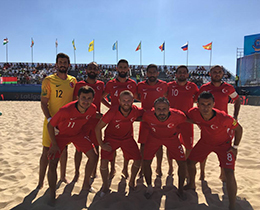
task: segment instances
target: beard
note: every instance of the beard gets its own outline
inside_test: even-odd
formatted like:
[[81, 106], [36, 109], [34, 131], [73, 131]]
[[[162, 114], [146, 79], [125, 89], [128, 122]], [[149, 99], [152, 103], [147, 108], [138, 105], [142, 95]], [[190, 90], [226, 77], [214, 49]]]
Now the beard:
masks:
[[91, 73], [87, 74], [90, 79], [96, 79], [98, 75], [94, 73]]
[[66, 74], [68, 70], [68, 68], [61, 66], [63, 67], [59, 67], [58, 70], [60, 73]]
[[177, 78], [178, 81], [182, 82], [186, 81], [186, 78]]
[[128, 77], [127, 76], [127, 72], [118, 72], [119, 77], [124, 78]]
[[121, 109], [125, 112], [127, 112], [131, 110], [131, 106], [122, 106], [121, 104]]
[[221, 82], [222, 80], [222, 78], [216, 78], [218, 79], [212, 78], [211, 77], [211, 81], [214, 82]]
[[154, 82], [158, 79], [156, 77], [152, 76], [148, 78], [149, 82]]

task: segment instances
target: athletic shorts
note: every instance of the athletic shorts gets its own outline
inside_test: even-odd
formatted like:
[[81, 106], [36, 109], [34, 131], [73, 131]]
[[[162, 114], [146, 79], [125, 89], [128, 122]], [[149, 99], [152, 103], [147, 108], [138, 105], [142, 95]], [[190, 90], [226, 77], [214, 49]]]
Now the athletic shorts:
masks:
[[70, 143], [73, 143], [77, 150], [78, 151], [85, 153], [86, 153], [90, 150], [93, 149], [94, 146], [85, 134], [86, 133], [80, 133], [80, 134], [73, 136], [65, 136], [59, 135], [55, 136], [58, 146], [60, 150], [60, 154], [58, 151], [55, 155], [55, 158], [59, 158], [60, 157], [62, 152], [66, 146]]
[[189, 150], [193, 148], [193, 124], [185, 122], [183, 123], [182, 123], [178, 125], [180, 134], [179, 138], [182, 145], [183, 144], [187, 150], [188, 148]]
[[95, 146], [99, 146], [99, 145], [96, 138], [95, 129], [96, 126], [99, 121], [100, 120], [94, 117], [93, 117], [86, 123], [87, 124], [83, 126], [83, 130], [85, 130], [88, 134], [89, 138], [91, 141]]
[[101, 150], [101, 159], [110, 160], [108, 161], [113, 161], [115, 151], [119, 148], [121, 148], [125, 159], [128, 160], [132, 159], [135, 160], [141, 160], [141, 155], [138, 146], [136, 142], [133, 138], [130, 138], [125, 140], [121, 140], [105, 139], [104, 142], [105, 144], [107, 141], [112, 148], [113, 149], [109, 152], [104, 150]]
[[167, 147], [169, 154], [169, 158], [181, 161], [185, 161], [185, 156], [183, 148], [177, 136], [170, 139], [161, 139], [155, 138], [150, 135], [149, 136], [149, 140], [145, 143], [144, 150], [144, 160], [152, 160], [159, 148], [163, 145]]
[[231, 152], [227, 153], [231, 146], [231, 141], [228, 141], [220, 145], [214, 146], [215, 145], [206, 144], [205, 141], [204, 141], [200, 139], [193, 149], [192, 150], [188, 158], [189, 159], [196, 162], [203, 162], [208, 155], [212, 152], [215, 152], [217, 155], [220, 163], [220, 167], [225, 168], [233, 169], [234, 171], [235, 162], [235, 158], [233, 153]]
[[139, 134], [138, 143], [145, 144], [147, 140], [147, 138], [149, 134], [150, 128], [148, 123], [144, 122], [140, 122]]
[[51, 143], [51, 140], [50, 140], [48, 131], [47, 126], [48, 122], [46, 118], [44, 120], [43, 128], [42, 141], [42, 145], [45, 147], [50, 147]]

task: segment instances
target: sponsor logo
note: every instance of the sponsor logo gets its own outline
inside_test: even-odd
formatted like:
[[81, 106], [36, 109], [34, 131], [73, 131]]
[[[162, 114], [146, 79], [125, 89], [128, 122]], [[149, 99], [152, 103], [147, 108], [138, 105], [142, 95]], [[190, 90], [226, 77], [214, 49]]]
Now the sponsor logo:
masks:
[[156, 124], [151, 123], [150, 122], [151, 126], [155, 126]]
[[234, 163], [226, 163], [226, 165], [232, 165]]
[[57, 87], [62, 86], [60, 84], [58, 85], [55, 86]]
[[113, 86], [114, 89], [118, 87], [117, 86]]
[[147, 91], [149, 89], [143, 89], [143, 91]]
[[121, 121], [122, 120], [115, 120], [116, 122], [117, 123]]
[[70, 118], [70, 120], [74, 120], [78, 118], [76, 117], [72, 118]]

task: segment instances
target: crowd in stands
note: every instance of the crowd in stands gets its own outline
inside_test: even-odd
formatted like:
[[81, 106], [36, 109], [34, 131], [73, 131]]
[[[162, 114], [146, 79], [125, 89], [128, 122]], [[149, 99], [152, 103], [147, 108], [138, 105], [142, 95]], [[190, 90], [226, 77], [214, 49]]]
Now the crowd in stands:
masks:
[[[55, 64], [48, 64], [38, 63], [34, 64], [26, 63], [0, 63], [0, 77], [17, 77], [17, 84], [41, 84], [42, 80], [47, 76], [53, 74], [55, 71]], [[194, 82], [199, 86], [210, 81], [209, 70], [209, 66], [188, 66], [190, 74], [190, 81]], [[116, 65], [101, 64], [100, 67], [100, 74], [98, 79], [104, 81], [105, 83], [114, 78], [117, 74], [116, 69]], [[159, 66], [159, 78], [167, 82], [171, 81], [175, 79], [175, 73], [177, 66]], [[145, 69], [148, 66], [144, 65], [130, 65], [130, 76], [138, 82], [146, 79]], [[87, 64], [72, 64], [69, 74], [70, 74], [76, 77], [78, 81], [86, 79], [86, 74], [85, 70]], [[225, 68], [224, 70], [225, 74], [223, 79], [227, 82], [231, 84], [235, 84], [235, 78]]]

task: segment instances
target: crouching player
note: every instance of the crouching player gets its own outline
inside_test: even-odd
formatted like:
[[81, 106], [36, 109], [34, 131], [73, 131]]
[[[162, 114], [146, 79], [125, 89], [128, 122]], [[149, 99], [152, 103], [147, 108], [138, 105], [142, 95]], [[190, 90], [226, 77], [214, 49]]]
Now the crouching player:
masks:
[[[55, 114], [47, 125], [50, 137], [52, 144], [48, 153], [49, 162], [48, 179], [50, 190], [51, 198], [50, 205], [54, 205], [56, 194], [57, 170], [57, 164], [61, 153], [68, 143], [72, 142], [74, 144], [78, 151], [85, 153], [88, 158], [86, 165], [85, 172], [85, 176], [82, 188], [82, 190], [91, 190], [89, 183], [91, 175], [97, 161], [97, 154], [95, 153], [93, 145], [91, 141], [88, 137], [88, 132], [84, 126], [93, 115], [96, 115], [96, 106], [92, 104], [94, 96], [94, 90], [88, 86], [84, 86], [79, 89], [78, 96], [78, 100], [71, 102], [63, 107]], [[58, 135], [55, 135], [55, 128], [57, 128], [59, 132]]]

